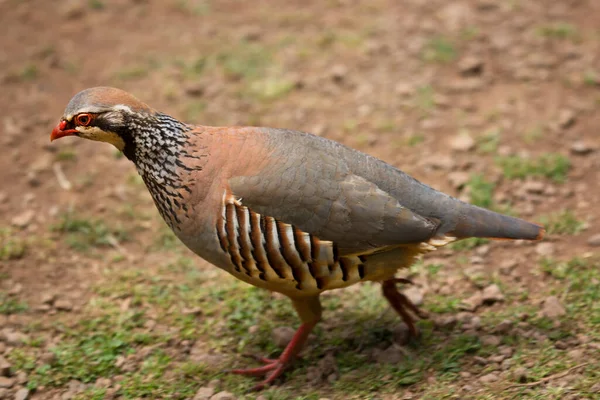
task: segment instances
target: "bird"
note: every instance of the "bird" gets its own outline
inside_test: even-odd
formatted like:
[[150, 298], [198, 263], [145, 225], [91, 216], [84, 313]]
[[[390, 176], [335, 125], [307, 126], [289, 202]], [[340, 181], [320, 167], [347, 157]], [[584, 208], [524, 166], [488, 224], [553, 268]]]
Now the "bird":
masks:
[[112, 144], [133, 162], [163, 219], [182, 243], [203, 259], [248, 284], [282, 294], [290, 299], [301, 323], [291, 340], [277, 359], [260, 358], [264, 365], [254, 368], [229, 370], [237, 374], [264, 377], [253, 389], [261, 390], [281, 376], [305, 345], [312, 330], [322, 318], [321, 293], [367, 281], [380, 282], [383, 295], [406, 324], [412, 337], [417, 335], [416, 317], [427, 318], [396, 286], [411, 281], [396, 277], [397, 272], [412, 265], [420, 256], [452, 242], [468, 238], [541, 240], [545, 232], [543, 226], [475, 206], [443, 193], [417, 180], [386, 162], [332, 140], [300, 131], [248, 126], [220, 127], [188, 124], [154, 109], [124, 90], [110, 87], [93, 87], [81, 91], [73, 96], [50, 136], [51, 141], [71, 136]]

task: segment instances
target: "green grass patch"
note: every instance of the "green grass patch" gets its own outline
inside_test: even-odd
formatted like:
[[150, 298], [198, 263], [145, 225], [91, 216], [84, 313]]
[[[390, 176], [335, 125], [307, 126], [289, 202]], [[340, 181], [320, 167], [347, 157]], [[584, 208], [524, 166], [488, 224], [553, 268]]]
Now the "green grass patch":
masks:
[[524, 179], [528, 177], [544, 177], [560, 183], [565, 182], [570, 168], [570, 162], [567, 157], [556, 153], [547, 153], [532, 159], [527, 159], [517, 156], [496, 157], [496, 164], [502, 168], [504, 175], [509, 179]]
[[26, 241], [15, 235], [10, 228], [0, 228], [0, 260], [5, 261], [14, 260], [22, 258], [25, 254], [27, 249], [27, 245]]
[[28, 307], [27, 303], [23, 302], [16, 298], [12, 297], [5, 293], [0, 291], [0, 314], [6, 314], [4, 315], [21, 313], [27, 311], [29, 307]]
[[570, 210], [565, 210], [542, 216], [539, 219], [540, 223], [545, 227], [548, 234], [569, 235], [575, 235], [581, 232], [585, 228], [585, 223], [577, 218], [575, 214]]
[[563, 22], [554, 23], [542, 25], [537, 28], [537, 32], [540, 36], [549, 38], [554, 39], [559, 39], [563, 40], [567, 39], [572, 40], [577, 40], [580, 38], [580, 34], [577, 28], [573, 25], [569, 23]]
[[60, 217], [59, 222], [53, 225], [51, 229], [56, 232], [66, 235], [66, 243], [75, 250], [84, 252], [94, 247], [109, 246], [116, 242], [122, 242], [128, 240], [128, 234], [122, 226], [109, 226], [101, 220], [76, 214], [73, 212], [66, 212]]
[[457, 57], [457, 52], [456, 48], [452, 42], [446, 38], [439, 36], [435, 36], [437, 37], [432, 38], [426, 43], [425, 48], [423, 52], [423, 59], [428, 62], [447, 63], [454, 61]]

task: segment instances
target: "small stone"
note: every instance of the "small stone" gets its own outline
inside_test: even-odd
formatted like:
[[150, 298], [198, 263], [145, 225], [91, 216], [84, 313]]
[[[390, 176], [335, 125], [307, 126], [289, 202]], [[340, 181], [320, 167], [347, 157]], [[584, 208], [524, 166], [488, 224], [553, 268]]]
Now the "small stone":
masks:
[[590, 146], [586, 143], [582, 141], [577, 141], [572, 144], [570, 149], [573, 154], [582, 155], [586, 155], [594, 151], [594, 148]]
[[522, 185], [522, 189], [526, 192], [528, 193], [539, 194], [543, 193], [545, 189], [545, 185], [544, 182], [540, 181], [527, 181]]
[[505, 356], [500, 354], [501, 355], [496, 355], [488, 357], [488, 361], [491, 363], [494, 363], [499, 364], [506, 358]]
[[16, 347], [21, 345], [25, 342], [29, 342], [29, 337], [23, 333], [15, 331], [8, 329], [4, 329], [0, 337], [4, 338], [7, 345]]
[[499, 378], [497, 374], [492, 372], [492, 373], [487, 374], [479, 378], [479, 381], [484, 384], [487, 384], [492, 383], [498, 381]]
[[0, 376], [9, 377], [10, 375], [11, 369], [11, 365], [1, 354], [0, 357]]
[[107, 388], [111, 386], [112, 385], [112, 381], [108, 378], [107, 378], [99, 377], [101, 378], [97, 378], [95, 384], [94, 382], [94, 387], [99, 388]]
[[519, 367], [514, 370], [513, 375], [515, 380], [522, 383], [526, 382], [528, 379], [528, 373], [527, 368], [523, 367]]
[[0, 388], [11, 388], [15, 383], [15, 378], [5, 377], [0, 377]]
[[237, 398], [231, 393], [226, 391], [222, 391], [214, 395], [209, 399], [212, 400], [236, 400]]
[[380, 350], [376, 351], [375, 356], [376, 361], [380, 364], [390, 364], [394, 365], [400, 363], [405, 357], [403, 353], [397, 345], [392, 345], [384, 350]]
[[404, 290], [403, 293], [409, 300], [411, 302], [416, 306], [419, 306], [423, 304], [424, 295], [423, 294], [423, 290], [420, 288], [415, 286], [411, 286]]
[[569, 357], [576, 361], [580, 361], [584, 359], [585, 357], [585, 353], [583, 350], [579, 349], [574, 349], [569, 351], [568, 350], [567, 354]]
[[447, 175], [448, 179], [448, 180], [453, 187], [458, 190], [462, 188], [468, 183], [470, 179], [470, 175], [468, 172], [460, 171], [455, 171], [453, 172], [452, 172]]
[[459, 306], [461, 310], [462, 309], [468, 311], [474, 311], [483, 304], [483, 297], [481, 292], [477, 291], [470, 297], [462, 301]]
[[570, 127], [574, 125], [576, 118], [574, 111], [567, 109], [563, 109], [559, 114], [558, 119], [558, 123], [559, 127], [565, 129]]
[[473, 359], [477, 364], [482, 365], [486, 365], [488, 364], [488, 360], [486, 358], [479, 356], [474, 356]]
[[272, 337], [275, 344], [279, 347], [283, 348], [287, 346], [290, 342], [295, 334], [295, 330], [290, 327], [277, 327], [272, 330]]
[[408, 344], [410, 340], [410, 331], [407, 325], [403, 322], [400, 322], [393, 330], [393, 334], [394, 342], [397, 344], [401, 346]]
[[347, 75], [348, 71], [348, 69], [345, 65], [339, 64], [335, 65], [331, 68], [331, 76], [334, 81], [339, 83], [342, 82]]
[[21, 388], [15, 393], [14, 400], [27, 400], [29, 397], [29, 390], [25, 388]]
[[57, 358], [56, 354], [52, 352], [48, 351], [46, 351], [39, 356], [39, 361], [43, 364], [52, 366], [56, 362]]
[[62, 311], [70, 311], [73, 309], [73, 305], [71, 301], [66, 299], [59, 299], [54, 302], [54, 307], [59, 310]]
[[596, 247], [600, 247], [600, 234], [596, 234], [592, 236], [591, 236], [587, 239], [587, 243], [589, 246]]
[[482, 294], [482, 298], [483, 302], [489, 304], [504, 301], [504, 296], [501, 291], [498, 285], [492, 284], [483, 289]]
[[203, 83], [195, 82], [190, 84], [186, 85], [185, 90], [184, 88], [186, 94], [193, 97], [199, 97], [203, 95], [205, 91], [205, 87]]
[[595, 384], [590, 388], [590, 392], [593, 393], [600, 393], [600, 382], [599, 382]]
[[71, 19], [72, 20], [81, 18], [85, 13], [86, 9], [84, 3], [77, 0], [69, 0], [62, 8], [62, 12], [63, 16], [67, 19]]
[[481, 337], [481, 343], [484, 345], [493, 346], [491, 347], [496, 347], [500, 345], [501, 341], [500, 337], [493, 335], [485, 335]]
[[450, 146], [453, 150], [466, 152], [472, 150], [475, 146], [475, 140], [469, 135], [465, 133], [461, 133], [453, 138], [450, 143]]
[[214, 388], [208, 387], [203, 387], [199, 388], [195, 395], [194, 394], [193, 400], [208, 400], [213, 396], [215, 391]]
[[502, 262], [499, 267], [499, 270], [502, 274], [507, 275], [511, 274], [511, 273], [518, 265], [518, 264], [517, 260], [513, 259], [509, 259]]
[[41, 302], [44, 304], [48, 304], [49, 305], [53, 304], [56, 299], [56, 295], [51, 293], [44, 293], [41, 298]]
[[505, 319], [497, 325], [494, 329], [494, 333], [499, 334], [505, 334], [509, 332], [512, 328], [513, 324], [512, 321]]
[[500, 354], [501, 354], [508, 358], [512, 356], [514, 352], [513, 348], [512, 348], [508, 346], [504, 346], [499, 349]]
[[541, 312], [542, 316], [550, 318], [554, 318], [559, 317], [566, 315], [566, 311], [565, 309], [556, 296], [549, 296], [544, 300], [543, 305]]
[[28, 226], [32, 220], [35, 215], [35, 214], [34, 210], [29, 209], [31, 210], [28, 210], [24, 211], [12, 218], [11, 223], [12, 225], [20, 228], [24, 228]]
[[456, 317], [452, 315], [448, 315], [450, 316], [442, 316], [436, 319], [435, 321], [435, 325], [441, 328], [445, 328], [447, 329], [451, 328], [456, 325], [457, 321]]
[[540, 256], [544, 257], [548, 257], [553, 255], [555, 251], [555, 247], [553, 243], [549, 242], [541, 242], [543, 243], [538, 243], [535, 248], [536, 253]]
[[449, 171], [455, 168], [455, 163], [452, 158], [446, 155], [440, 154], [436, 154], [426, 158], [423, 162], [423, 165], [430, 167], [437, 170]]
[[17, 383], [21, 385], [25, 385], [28, 381], [28, 377], [26, 373], [23, 371], [19, 371], [16, 376]]
[[462, 75], [480, 75], [483, 71], [484, 63], [482, 59], [474, 56], [467, 56], [462, 59], [458, 62], [458, 66], [459, 70]]

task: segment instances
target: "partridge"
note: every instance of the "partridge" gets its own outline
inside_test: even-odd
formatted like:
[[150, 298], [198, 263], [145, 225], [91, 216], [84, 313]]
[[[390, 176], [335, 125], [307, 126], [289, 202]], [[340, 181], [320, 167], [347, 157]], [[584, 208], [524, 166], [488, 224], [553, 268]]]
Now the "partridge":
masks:
[[160, 214], [179, 239], [197, 255], [245, 282], [289, 297], [302, 323], [279, 358], [262, 360], [265, 366], [231, 372], [266, 377], [255, 389], [260, 389], [280, 376], [306, 342], [310, 332], [321, 318], [320, 294], [324, 291], [346, 287], [362, 281], [380, 281], [384, 296], [407, 324], [412, 334], [416, 333], [413, 314], [423, 315], [395, 286], [408, 281], [393, 277], [399, 269], [409, 267], [420, 255], [457, 240], [472, 237], [538, 240], [545, 234], [541, 226], [474, 206], [435, 190], [383, 161], [324, 138], [292, 130], [253, 127], [215, 127], [189, 125], [153, 109], [125, 91], [107, 86], [82, 90], [71, 99], [60, 121], [51, 134], [51, 140], [71, 136], [111, 143], [134, 163], [149, 191]]

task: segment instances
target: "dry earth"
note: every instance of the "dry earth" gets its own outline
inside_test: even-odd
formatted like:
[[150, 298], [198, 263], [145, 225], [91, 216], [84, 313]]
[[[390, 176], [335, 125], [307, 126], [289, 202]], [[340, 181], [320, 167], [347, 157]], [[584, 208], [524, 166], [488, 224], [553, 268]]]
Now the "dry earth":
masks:
[[[508, 398], [565, 399], [600, 398], [600, 102], [600, 2], [593, 0], [539, 1], [509, 0], [308, 1], [126, 0], [53, 1], [0, 0], [0, 145], [0, 399], [81, 399], [138, 398], [203, 399], [375, 399]], [[253, 379], [224, 375], [223, 368], [255, 364], [245, 353], [277, 355], [297, 321], [287, 300], [241, 284], [183, 249], [161, 222], [132, 165], [107, 145], [67, 139], [50, 145], [48, 136], [71, 96], [82, 88], [110, 84], [130, 91], [156, 108], [186, 121], [212, 125], [259, 125], [303, 130], [337, 140], [386, 160], [432, 186], [475, 203], [547, 224], [549, 236], [541, 243], [469, 241], [429, 255], [407, 273], [418, 285], [405, 289], [432, 317], [419, 323], [422, 338], [406, 344], [406, 329], [382, 300], [377, 285], [358, 286], [324, 296], [325, 316], [304, 356], [279, 384], [260, 394], [245, 394]]]

